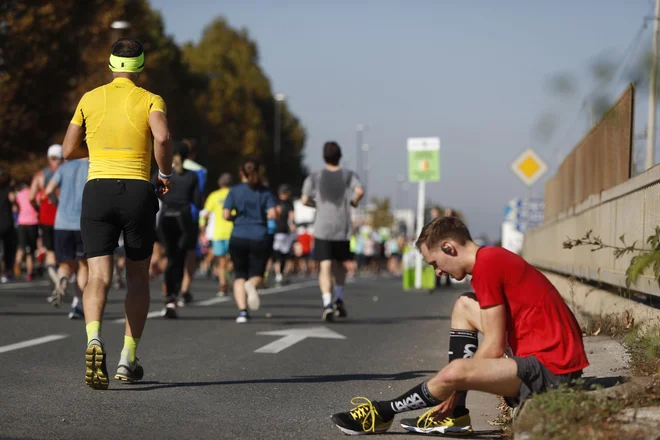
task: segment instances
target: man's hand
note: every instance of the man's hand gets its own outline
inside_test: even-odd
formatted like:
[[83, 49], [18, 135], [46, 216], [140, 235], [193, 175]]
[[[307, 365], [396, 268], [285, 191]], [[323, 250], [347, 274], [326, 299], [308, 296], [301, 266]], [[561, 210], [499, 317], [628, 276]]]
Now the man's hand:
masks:
[[359, 201], [354, 199], [350, 201], [350, 203], [352, 207], [357, 208], [357, 207], [359, 203]]
[[459, 399], [456, 391], [454, 391], [449, 397], [440, 404], [434, 408], [433, 418], [437, 420], [442, 420], [452, 415], [454, 410], [457, 405]]
[[168, 193], [171, 183], [170, 179], [168, 178], [163, 178], [159, 175], [157, 176], [158, 182], [156, 188], [157, 192], [162, 195], [164, 195]]

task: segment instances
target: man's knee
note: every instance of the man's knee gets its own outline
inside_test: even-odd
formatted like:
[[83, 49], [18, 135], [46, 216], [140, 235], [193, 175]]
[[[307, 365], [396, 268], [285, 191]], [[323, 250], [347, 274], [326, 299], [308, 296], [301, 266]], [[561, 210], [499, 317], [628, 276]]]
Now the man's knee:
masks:
[[436, 375], [432, 380], [441, 382], [446, 385], [456, 385], [465, 382], [469, 374], [469, 360], [463, 359], [455, 359], [439, 372]]
[[466, 292], [459, 297], [455, 302], [453, 310], [452, 315], [464, 317], [471, 316], [476, 305], [478, 308], [478, 303], [476, 295], [472, 292]]

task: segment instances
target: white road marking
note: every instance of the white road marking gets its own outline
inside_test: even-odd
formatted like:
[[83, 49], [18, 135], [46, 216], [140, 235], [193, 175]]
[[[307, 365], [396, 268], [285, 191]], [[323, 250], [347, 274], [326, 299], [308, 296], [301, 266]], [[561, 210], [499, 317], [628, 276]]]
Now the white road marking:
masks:
[[21, 342], [0, 347], [0, 353], [3, 353], [11, 351], [29, 347], [46, 343], [70, 337], [66, 334], [58, 334], [56, 335], [51, 335], [39, 338], [29, 340]]
[[[292, 284], [284, 286], [264, 289], [259, 291], [260, 296], [268, 295], [283, 292], [293, 291], [312, 286], [318, 285], [318, 281], [308, 281], [300, 283]], [[202, 307], [211, 306], [217, 304], [228, 302], [233, 300], [233, 297], [227, 296], [226, 297], [212, 298], [194, 303], [193, 306]], [[162, 316], [161, 311], [156, 311], [148, 312], [147, 319], [149, 319]], [[125, 323], [125, 318], [115, 320], [111, 321], [118, 324]]]
[[35, 287], [45, 287], [50, 285], [50, 281], [40, 281], [34, 282], [26, 282], [14, 284], [0, 284], [0, 291], [4, 290], [23, 289]]
[[307, 338], [340, 339], [346, 339], [346, 337], [326, 327], [322, 327], [304, 328], [297, 328], [273, 331], [259, 332], [256, 334], [261, 335], [283, 336], [283, 337], [260, 348], [254, 351], [258, 353], [276, 354]]

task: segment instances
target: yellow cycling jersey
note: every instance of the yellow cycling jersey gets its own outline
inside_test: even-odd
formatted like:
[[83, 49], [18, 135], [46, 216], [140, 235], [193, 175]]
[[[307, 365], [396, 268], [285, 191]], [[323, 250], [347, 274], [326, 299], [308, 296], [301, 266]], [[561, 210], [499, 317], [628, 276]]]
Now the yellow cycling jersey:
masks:
[[86, 132], [86, 140], [89, 151], [89, 167], [88, 180], [102, 178], [136, 179], [149, 181], [151, 172], [152, 136], [149, 121], [149, 114], [154, 111], [166, 112], [166, 105], [161, 97], [135, 85], [129, 78], [115, 78], [112, 82], [86, 93], [79, 103], [71, 122], [84, 128]]

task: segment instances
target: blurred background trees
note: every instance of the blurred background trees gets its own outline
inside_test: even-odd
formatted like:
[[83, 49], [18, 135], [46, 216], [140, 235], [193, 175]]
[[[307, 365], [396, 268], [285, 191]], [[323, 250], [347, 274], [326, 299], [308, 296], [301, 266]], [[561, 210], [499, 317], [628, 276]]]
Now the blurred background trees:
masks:
[[[15, 179], [29, 178], [34, 171], [45, 164], [45, 151], [51, 143], [61, 143], [72, 114], [83, 93], [111, 81], [112, 76], [107, 66], [111, 44], [121, 37], [136, 38], [144, 44], [146, 55], [146, 66], [137, 84], [162, 96], [167, 104], [170, 127], [174, 139], [196, 139], [198, 149], [197, 161], [209, 169], [209, 182], [214, 182], [221, 172], [229, 171], [235, 174], [241, 161], [249, 157], [262, 161], [265, 176], [272, 187], [284, 183], [299, 186], [307, 172], [303, 165], [303, 151], [306, 133], [299, 119], [288, 110], [286, 103], [276, 100], [268, 78], [259, 65], [258, 48], [245, 29], [234, 29], [222, 18], [216, 18], [207, 26], [198, 44], [187, 43], [180, 47], [165, 31], [162, 17], [144, 0], [60, 0], [56, 2], [41, 0], [5, 0], [0, 7], [0, 166], [9, 167]], [[128, 30], [113, 29], [112, 25], [116, 20], [130, 23]], [[274, 148], [277, 132], [280, 137], [280, 156], [276, 157]], [[280, 117], [279, 128], [276, 122], [276, 116]]]

